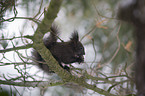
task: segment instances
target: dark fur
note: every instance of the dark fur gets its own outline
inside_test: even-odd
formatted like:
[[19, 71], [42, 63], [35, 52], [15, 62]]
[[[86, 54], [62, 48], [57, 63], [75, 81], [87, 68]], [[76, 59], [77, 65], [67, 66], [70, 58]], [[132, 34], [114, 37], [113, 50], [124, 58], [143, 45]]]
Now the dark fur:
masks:
[[[80, 63], [84, 61], [84, 59], [83, 55], [85, 55], [84, 48], [82, 44], [79, 40], [78, 32], [76, 31], [75, 30], [71, 37], [69, 41], [67, 42], [57, 42], [58, 36], [57, 38], [58, 30], [58, 29], [56, 25], [52, 25], [50, 34], [48, 38], [44, 40], [44, 44], [50, 51], [54, 57], [58, 62], [60, 66], [68, 71], [69, 71], [70, 68], [67, 66], [63, 66], [62, 63], [68, 64], [76, 62]], [[41, 57], [37, 51], [33, 50], [32, 54], [35, 60], [40, 61], [44, 61]], [[38, 66], [45, 71], [49, 73], [54, 72], [48, 69], [50, 68], [46, 65], [41, 63], [40, 64], [39, 62]]]

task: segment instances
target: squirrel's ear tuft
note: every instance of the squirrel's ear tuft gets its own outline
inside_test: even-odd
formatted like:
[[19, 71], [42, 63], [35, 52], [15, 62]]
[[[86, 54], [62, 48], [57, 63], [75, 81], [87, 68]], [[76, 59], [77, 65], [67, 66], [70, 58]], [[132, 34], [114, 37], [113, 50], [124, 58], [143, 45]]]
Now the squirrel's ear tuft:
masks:
[[75, 29], [74, 33], [72, 33], [71, 37], [72, 35], [71, 39], [70, 37], [71, 41], [77, 41], [75, 42], [79, 41], [79, 38], [78, 33]]

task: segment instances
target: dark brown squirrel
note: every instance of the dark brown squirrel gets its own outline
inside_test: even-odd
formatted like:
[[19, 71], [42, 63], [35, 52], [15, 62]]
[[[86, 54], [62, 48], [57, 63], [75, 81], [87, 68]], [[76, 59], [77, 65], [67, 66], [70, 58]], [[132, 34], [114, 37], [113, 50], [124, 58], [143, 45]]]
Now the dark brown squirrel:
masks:
[[[76, 31], [74, 31], [74, 32], [71, 36], [70, 40], [66, 42], [57, 42], [58, 36], [57, 37], [58, 33], [58, 27], [54, 24], [52, 24], [51, 29], [50, 27], [51, 31], [49, 37], [46, 38], [48, 39], [44, 39], [44, 44], [50, 51], [54, 57], [58, 62], [59, 64], [62, 68], [68, 70], [66, 71], [70, 71], [70, 68], [69, 67], [65, 65], [65, 66], [61, 65], [63, 64], [61, 63], [68, 64], [72, 63], [77, 62], [79, 63], [84, 62], [84, 57], [85, 53], [84, 48], [82, 44], [79, 40], [78, 32]], [[32, 56], [35, 60], [39, 61], [44, 62], [44, 61], [40, 54], [35, 50], [32, 51]], [[38, 62], [38, 67], [39, 67], [43, 70], [48, 73], [54, 73], [54, 71], [52, 71], [48, 68], [50, 67], [45, 64], [39, 63]]]

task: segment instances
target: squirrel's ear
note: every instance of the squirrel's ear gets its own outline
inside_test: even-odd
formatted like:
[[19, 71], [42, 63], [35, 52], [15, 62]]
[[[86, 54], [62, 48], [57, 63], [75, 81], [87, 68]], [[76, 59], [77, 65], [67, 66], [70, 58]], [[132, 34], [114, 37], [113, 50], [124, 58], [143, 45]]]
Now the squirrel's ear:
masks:
[[70, 38], [72, 42], [78, 42], [79, 40], [78, 32], [75, 30], [73, 34], [71, 36], [73, 37]]

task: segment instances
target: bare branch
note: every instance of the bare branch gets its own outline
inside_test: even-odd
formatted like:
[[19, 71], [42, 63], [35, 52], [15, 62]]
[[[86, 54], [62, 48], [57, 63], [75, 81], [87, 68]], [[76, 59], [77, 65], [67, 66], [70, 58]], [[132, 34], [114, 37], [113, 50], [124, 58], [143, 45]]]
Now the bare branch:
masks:
[[19, 86], [24, 87], [44, 87], [53, 86], [65, 84], [61, 81], [58, 81], [54, 80], [50, 82], [51, 81], [30, 81], [20, 82], [12, 81], [8, 81], [0, 80], [0, 84], [9, 85]]
[[18, 47], [10, 48], [2, 50], [0, 50], [0, 53], [5, 53], [6, 52], [18, 50], [22, 49], [26, 49], [31, 48], [33, 44], [29, 44], [21, 46]]

